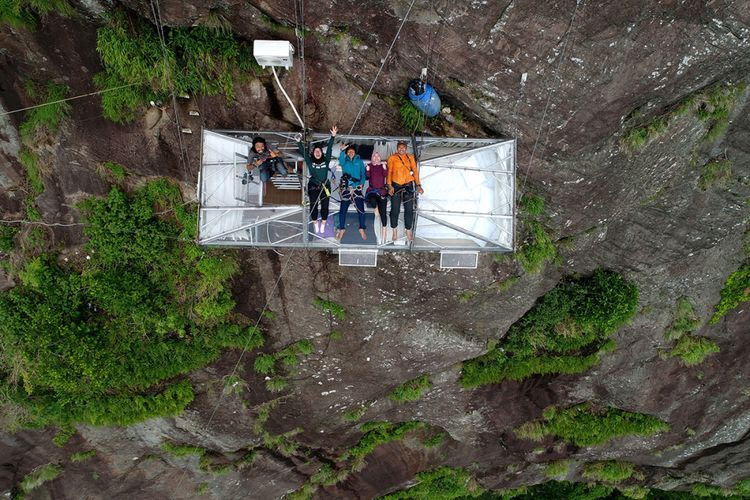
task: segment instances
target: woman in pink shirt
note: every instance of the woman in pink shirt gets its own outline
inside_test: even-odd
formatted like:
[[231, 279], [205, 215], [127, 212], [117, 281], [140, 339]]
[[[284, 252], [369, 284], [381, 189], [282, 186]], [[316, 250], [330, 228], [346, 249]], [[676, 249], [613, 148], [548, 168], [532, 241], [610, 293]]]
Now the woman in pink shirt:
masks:
[[387, 207], [388, 193], [386, 188], [387, 166], [382, 161], [380, 154], [377, 152], [373, 152], [371, 158], [371, 162], [366, 165], [366, 177], [368, 181], [368, 187], [365, 198], [368, 206], [375, 209], [375, 214], [380, 217], [382, 228], [381, 242], [385, 243], [387, 235]]

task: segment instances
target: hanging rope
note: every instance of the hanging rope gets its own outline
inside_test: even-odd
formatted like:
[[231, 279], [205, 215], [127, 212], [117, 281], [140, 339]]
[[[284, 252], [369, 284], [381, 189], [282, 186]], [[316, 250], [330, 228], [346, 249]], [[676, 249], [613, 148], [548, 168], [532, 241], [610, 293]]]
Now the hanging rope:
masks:
[[368, 91], [356, 117], [347, 135], [350, 136], [356, 124], [359, 119], [373, 89], [394, 46], [400, 35], [402, 29], [406, 22], [414, 4], [415, 0], [412, 1], [393, 39], [377, 73]]
[[150, 0], [152, 12], [159, 36], [163, 59], [164, 69], [170, 89], [176, 129], [176, 134], [180, 151], [180, 160], [185, 178], [194, 180], [189, 171], [189, 160], [186, 149], [182, 140], [182, 128], [180, 123], [177, 103], [173, 81], [167, 66], [168, 60], [166, 42], [163, 25], [160, 12], [159, 0], [155, 0], [157, 5], [154, 4], [154, 0]]
[[141, 82], [133, 83], [104, 89], [58, 100], [30, 106], [9, 111], [0, 112], [0, 116], [5, 116], [42, 107], [61, 103], [102, 94], [108, 92], [130, 87], [137, 85], [141, 85], [146, 83], [146, 80]]
[[[548, 92], [547, 100], [540, 122], [537, 132], [537, 136], [533, 146], [531, 155], [521, 188], [522, 191], [525, 187], [528, 176], [533, 166], [533, 162], [535, 153], [544, 124], [544, 122], [550, 104], [552, 92], [552, 85]], [[569, 38], [569, 34], [571, 33], [578, 8], [583, 0], [576, 0], [576, 4], [572, 14], [568, 28], [563, 36], [564, 41], [558, 63], [553, 74], [553, 79], [556, 80], [561, 65], [564, 60]], [[543, 147], [546, 148], [549, 135], [549, 130], [548, 128]]]

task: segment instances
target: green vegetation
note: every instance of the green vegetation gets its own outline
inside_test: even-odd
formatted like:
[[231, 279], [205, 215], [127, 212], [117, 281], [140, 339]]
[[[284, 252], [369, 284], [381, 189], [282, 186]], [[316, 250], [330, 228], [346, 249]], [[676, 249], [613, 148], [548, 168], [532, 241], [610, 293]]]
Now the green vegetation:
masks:
[[411, 421], [400, 423], [394, 423], [382, 421], [367, 422], [360, 427], [364, 434], [357, 443], [350, 448], [342, 455], [341, 459], [353, 458], [356, 460], [362, 460], [368, 455], [373, 452], [376, 447], [386, 443], [402, 439], [406, 434], [415, 430], [425, 428], [426, 424], [416, 421]]
[[601, 461], [589, 463], [585, 465], [582, 474], [584, 478], [610, 483], [619, 483], [628, 479], [633, 476], [636, 472], [634, 464], [626, 462], [610, 460], [611, 461]]
[[677, 309], [673, 323], [665, 332], [665, 338], [677, 341], [672, 349], [665, 354], [674, 357], [679, 357], [685, 366], [694, 366], [702, 363], [705, 358], [713, 353], [719, 352], [719, 348], [716, 343], [705, 337], [690, 335], [701, 324], [690, 300], [686, 297], [681, 297], [677, 303]]
[[418, 401], [422, 396], [426, 392], [432, 388], [432, 384], [427, 375], [422, 375], [422, 376], [406, 382], [398, 386], [389, 394], [389, 398], [393, 401], [398, 402], [411, 402]]
[[239, 395], [243, 393], [247, 386], [247, 383], [238, 376], [236, 375], [228, 375], [223, 377], [222, 381], [223, 383], [223, 394], [234, 394]]
[[199, 483], [196, 489], [196, 491], [197, 495], [202, 496], [208, 492], [209, 488], [209, 483], [207, 482], [203, 482]]
[[522, 241], [518, 254], [518, 259], [525, 272], [535, 274], [541, 271], [546, 263], [555, 259], [557, 251], [541, 220], [545, 216], [544, 205], [544, 200], [538, 196], [526, 194], [520, 199], [519, 206], [521, 213], [521, 220], [523, 224]]
[[512, 326], [504, 339], [482, 356], [464, 362], [460, 382], [465, 388], [500, 382], [507, 379], [521, 380], [534, 375], [549, 374], [577, 373], [587, 370], [597, 362], [599, 353], [612, 347], [609, 336], [631, 319], [636, 312], [639, 294], [637, 288], [618, 274], [610, 271], [597, 270], [591, 277], [565, 281], [538, 300], [534, 307]]
[[253, 57], [250, 45], [237, 40], [231, 32], [200, 26], [185, 28], [167, 28], [163, 48], [155, 26], [141, 20], [130, 19], [122, 12], [118, 11], [111, 15], [104, 26], [97, 32], [97, 50], [102, 60], [105, 70], [94, 77], [97, 88], [104, 89], [129, 86], [102, 93], [103, 116], [113, 121], [121, 123], [133, 121], [137, 106], [154, 99], [165, 100], [171, 94], [188, 94], [213, 95], [223, 93], [230, 102], [234, 99], [234, 83], [255, 74], [260, 70]]
[[708, 130], [703, 138], [708, 142], [713, 142], [721, 136], [728, 126], [729, 116], [739, 97], [745, 89], [745, 83], [740, 83], [736, 85], [719, 85], [707, 90], [690, 95], [672, 109], [661, 115], [653, 118], [648, 123], [628, 129], [625, 133], [622, 141], [624, 146], [631, 150], [637, 150], [660, 135], [666, 129], [673, 118], [692, 114], [700, 120], [708, 123]]
[[696, 313], [693, 305], [688, 297], [681, 297], [677, 302], [677, 309], [675, 313], [675, 317], [672, 323], [665, 332], [665, 337], [670, 340], [675, 340], [693, 331], [699, 326], [700, 322], [699, 318]]
[[698, 181], [698, 187], [703, 191], [705, 191], [712, 186], [725, 187], [731, 178], [732, 172], [731, 162], [725, 159], [723, 160], [714, 160], [708, 163], [703, 166], [703, 171]]
[[310, 340], [304, 339], [294, 343], [275, 353], [267, 354], [261, 354], [255, 359], [254, 366], [255, 371], [264, 375], [273, 375], [266, 382], [266, 388], [271, 392], [280, 392], [288, 387], [288, 380], [277, 374], [280, 369], [279, 365], [288, 372], [292, 372], [300, 364], [300, 357], [310, 355], [314, 350], [314, 346]]
[[719, 486], [701, 483], [697, 483], [692, 486], [691, 491], [692, 495], [699, 497], [710, 497], [714, 498], [719, 497], [727, 497], [732, 495], [732, 492]]
[[409, 100], [402, 96], [399, 103], [400, 104], [399, 109], [400, 117], [402, 128], [411, 134], [424, 129], [426, 121], [429, 120], [426, 115], [413, 105]]
[[547, 482], [531, 486], [502, 491], [497, 494], [485, 498], [503, 499], [528, 500], [548, 499], [563, 500], [593, 500], [610, 498], [615, 491], [613, 487], [602, 485], [595, 485], [584, 483], [579, 483], [564, 481], [547, 481]]
[[33, 490], [45, 483], [54, 480], [59, 476], [63, 469], [59, 465], [50, 463], [36, 468], [33, 470], [22, 479], [18, 486], [20, 493], [16, 498], [22, 498]]
[[571, 460], [559, 460], [548, 463], [545, 468], [545, 474], [548, 478], [552, 479], [559, 478], [567, 476], [570, 470]]
[[350, 422], [354, 422], [360, 419], [368, 409], [369, 405], [363, 405], [359, 407], [348, 411], [343, 414], [343, 420]]
[[28, 147], [32, 146], [38, 142], [41, 135], [45, 133], [51, 134], [57, 131], [63, 119], [69, 114], [71, 107], [67, 102], [58, 102], [66, 97], [70, 89], [65, 85], [51, 82], [42, 90], [35, 90], [34, 84], [27, 85], [27, 91], [35, 101], [42, 100], [42, 106], [34, 108], [26, 112], [25, 118], [19, 128], [20, 137], [24, 145]]
[[11, 252], [15, 247], [14, 239], [16, 234], [19, 232], [19, 227], [14, 225], [0, 224], [0, 252], [7, 253]]
[[675, 357], [679, 357], [685, 366], [695, 366], [703, 362], [706, 357], [714, 353], [718, 353], [720, 349], [716, 343], [706, 337], [686, 335], [679, 338], [670, 352], [669, 350], [669, 355]]
[[44, 191], [44, 185], [39, 171], [37, 158], [35, 154], [29, 150], [24, 148], [19, 152], [19, 159], [26, 173], [26, 176], [31, 189], [31, 196], [35, 197]]
[[44, 15], [55, 13], [64, 16], [68, 16], [73, 13], [73, 9], [67, 0], [2, 0], [0, 3], [0, 24], [7, 24], [13, 27], [18, 28], [35, 29], [38, 17]]
[[114, 181], [118, 182], [122, 182], [124, 180], [126, 173], [125, 168], [121, 165], [114, 162], [107, 161], [103, 163], [102, 167]]
[[734, 488], [734, 492], [739, 495], [750, 496], [750, 478], [746, 478], [739, 481], [735, 484]]
[[180, 457], [195, 456], [199, 458], [199, 470], [217, 475], [225, 475], [233, 469], [234, 463], [228, 463], [218, 464], [213, 460], [218, 456], [213, 456], [204, 448], [188, 445], [180, 445], [168, 442], [162, 443], [162, 449], [166, 452], [176, 457]]
[[345, 319], [346, 311], [343, 306], [333, 301], [323, 299], [317, 296], [314, 300], [314, 305], [323, 311], [339, 321], [343, 321]]
[[710, 321], [711, 325], [717, 323], [725, 314], [738, 306], [742, 303], [750, 300], [750, 260], [748, 260], [736, 271], [728, 277], [720, 293], [721, 297], [720, 301], [715, 307], [715, 311]]
[[516, 434], [522, 438], [540, 441], [546, 436], [552, 435], [579, 446], [585, 446], [601, 444], [617, 437], [631, 434], [644, 435], [649, 435], [662, 431], [668, 430], [669, 426], [665, 422], [646, 414], [630, 412], [611, 407], [603, 408], [597, 408], [588, 402], [563, 409], [551, 407], [544, 410], [542, 420], [528, 422], [515, 429]]
[[431, 437], [426, 439], [423, 443], [426, 448], [433, 448], [439, 446], [443, 443], [445, 437], [445, 433], [440, 432]]
[[96, 455], [96, 450], [91, 449], [87, 451], [79, 452], [74, 453], [70, 455], [70, 462], [79, 462], [88, 460]]
[[443, 466], [433, 470], [418, 473], [416, 477], [418, 484], [408, 489], [400, 491], [381, 497], [385, 500], [448, 500], [478, 497], [484, 492], [467, 470], [452, 468]]
[[233, 259], [217, 253], [205, 254], [188, 240], [195, 236], [195, 211], [184, 206], [178, 187], [163, 180], [150, 182], [129, 196], [115, 187], [105, 199], [89, 199], [82, 203], [90, 259], [71, 269], [60, 268], [50, 256], [32, 258], [19, 274], [21, 284], [0, 295], [0, 387], [5, 387], [13, 402], [28, 409], [28, 419], [21, 424], [39, 426], [54, 425], [63, 426], [78, 422], [96, 425], [126, 425], [152, 417], [178, 414], [194, 397], [190, 382], [173, 378], [216, 360], [222, 348], [257, 347], [264, 341], [258, 330], [228, 321], [234, 303], [229, 295], [228, 281], [238, 268]]

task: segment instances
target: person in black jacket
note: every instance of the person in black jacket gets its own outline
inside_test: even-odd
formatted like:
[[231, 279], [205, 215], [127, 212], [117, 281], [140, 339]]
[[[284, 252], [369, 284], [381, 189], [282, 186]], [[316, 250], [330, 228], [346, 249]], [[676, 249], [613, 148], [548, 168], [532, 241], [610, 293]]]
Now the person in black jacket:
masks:
[[329, 177], [330, 173], [330, 163], [334, 139], [337, 133], [337, 126], [330, 128], [331, 136], [328, 141], [325, 153], [319, 145], [313, 146], [309, 154], [301, 140], [297, 143], [299, 150], [307, 165], [310, 176], [308, 180], [307, 191], [310, 207], [310, 216], [314, 226], [315, 233], [324, 233], [326, 227], [329, 211], [330, 192], [331, 188]]

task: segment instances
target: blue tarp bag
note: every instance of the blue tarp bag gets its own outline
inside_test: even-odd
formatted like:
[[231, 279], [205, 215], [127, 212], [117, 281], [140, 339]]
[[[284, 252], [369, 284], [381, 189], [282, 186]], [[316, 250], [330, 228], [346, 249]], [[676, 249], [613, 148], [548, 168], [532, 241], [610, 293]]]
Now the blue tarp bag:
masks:
[[428, 117], [434, 117], [440, 112], [441, 106], [440, 97], [431, 85], [418, 79], [414, 79], [409, 85], [408, 90], [408, 97], [413, 105], [424, 114]]

